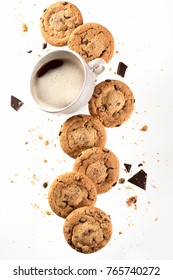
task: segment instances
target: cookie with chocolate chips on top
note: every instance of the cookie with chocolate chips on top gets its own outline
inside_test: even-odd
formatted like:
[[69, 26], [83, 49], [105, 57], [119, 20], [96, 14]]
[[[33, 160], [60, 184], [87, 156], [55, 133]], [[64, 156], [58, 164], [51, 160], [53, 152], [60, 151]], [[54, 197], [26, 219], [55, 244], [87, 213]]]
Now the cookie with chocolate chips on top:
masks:
[[110, 240], [112, 235], [112, 225], [111, 221], [110, 216], [100, 209], [92, 206], [87, 207], [82, 207], [77, 209], [70, 213], [66, 219], [64, 224], [63, 229], [64, 236], [67, 242], [71, 247], [79, 252], [87, 254], [96, 252], [106, 246]]
[[89, 102], [89, 111], [91, 115], [98, 118], [102, 123], [106, 127], [114, 127], [119, 126], [125, 122], [129, 119], [134, 109], [134, 103], [135, 101], [134, 96], [131, 90], [124, 82], [117, 80], [109, 80], [102, 81], [102, 82], [95, 86], [94, 92]]
[[71, 34], [69, 38], [68, 47], [72, 50], [80, 54], [86, 62], [90, 62], [92, 60], [96, 58], [101, 58], [105, 60], [107, 63], [113, 57], [114, 49], [114, 39], [110, 31], [105, 27], [97, 23], [86, 23], [82, 25], [77, 27]]
[[82, 152], [75, 160], [73, 167], [73, 171], [75, 172], [79, 172], [86, 175], [87, 176], [95, 183], [97, 190], [97, 194], [101, 194], [106, 192], [109, 191], [118, 180], [119, 176], [119, 161], [115, 154], [109, 150], [105, 148], [97, 147], [93, 147]]
[[63, 218], [65, 218], [75, 209], [85, 206], [90, 206], [95, 204], [97, 197], [97, 192], [95, 184], [86, 176], [83, 174], [76, 172], [68, 172], [58, 176], [51, 185], [48, 194], [48, 201], [51, 208], [54, 213]]
[[82, 15], [79, 9], [73, 4], [69, 2], [64, 1], [61, 2], [57, 2], [53, 4], [52, 4], [45, 9], [41, 17], [40, 22], [40, 27], [41, 33], [45, 40], [50, 44], [56, 46], [66, 46], [70, 35], [75, 28], [82, 24], [83, 24], [83, 20]]
[[104, 147], [106, 142], [106, 132], [105, 128], [101, 122], [96, 118], [86, 114], [79, 114], [71, 117], [66, 120], [61, 127], [59, 134], [59, 139], [62, 150], [72, 158], [76, 158], [78, 154], [82, 152], [82, 151], [92, 147]]

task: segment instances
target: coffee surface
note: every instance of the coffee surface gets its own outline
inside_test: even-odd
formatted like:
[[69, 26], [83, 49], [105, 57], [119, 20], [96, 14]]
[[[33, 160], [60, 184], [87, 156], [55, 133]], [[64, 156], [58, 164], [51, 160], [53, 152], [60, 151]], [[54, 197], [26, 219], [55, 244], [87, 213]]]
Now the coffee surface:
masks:
[[79, 95], [81, 91], [83, 85], [84, 79], [84, 73], [81, 64], [75, 61], [66, 59], [60, 60], [61, 59], [56, 59], [46, 63], [37, 72], [36, 78], [34, 83], [33, 88], [34, 95], [40, 105], [50, 110], [54, 110], [63, 108], [67, 106], [75, 100]]

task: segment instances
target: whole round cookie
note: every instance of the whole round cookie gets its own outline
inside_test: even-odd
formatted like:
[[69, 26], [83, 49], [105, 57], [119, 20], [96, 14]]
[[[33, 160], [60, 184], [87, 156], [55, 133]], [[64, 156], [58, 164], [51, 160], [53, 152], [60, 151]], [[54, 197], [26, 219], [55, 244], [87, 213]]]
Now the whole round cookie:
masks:
[[83, 20], [82, 15], [79, 9], [73, 4], [69, 2], [57, 2], [52, 4], [44, 10], [40, 20], [40, 28], [42, 35], [47, 42], [52, 45], [57, 46], [62, 46], [67, 45], [68, 40], [71, 33], [75, 28], [83, 23]]
[[135, 101], [134, 96], [130, 88], [126, 84], [121, 81], [117, 80], [106, 80], [95, 86], [94, 92], [89, 102], [89, 111], [91, 115], [98, 118], [102, 122], [105, 127], [112, 127], [119, 126], [123, 123], [127, 121], [131, 115], [134, 109], [134, 103]]
[[105, 148], [95, 147], [93, 147], [82, 152], [75, 160], [73, 167], [73, 171], [75, 172], [79, 172], [86, 175], [87, 176], [93, 181], [96, 186], [97, 190], [97, 194], [105, 193], [106, 192], [111, 189], [114, 184], [118, 181], [119, 175], [119, 161], [115, 154], [109, 150]]
[[83, 207], [75, 210], [69, 214], [65, 221], [63, 229], [65, 239], [72, 248], [82, 253], [92, 253], [97, 251], [103, 248], [110, 241], [112, 234], [112, 224], [110, 218], [110, 216], [100, 209], [92, 206], [88, 207]]
[[71, 34], [69, 39], [68, 46], [70, 49], [80, 54], [86, 62], [88, 62], [96, 58], [101, 58], [105, 60], [107, 62], [112, 58], [114, 51], [114, 39], [110, 31], [105, 27], [97, 23], [86, 23], [82, 25], [77, 27]]
[[64, 152], [73, 158], [76, 158], [78, 154], [82, 152], [84, 150], [91, 147], [96, 146], [104, 147], [106, 142], [106, 132], [105, 128], [101, 122], [96, 118], [89, 115], [82, 114], [78, 114], [71, 117], [67, 119], [61, 127], [59, 134], [59, 138], [60, 144]]
[[95, 184], [86, 176], [83, 174], [76, 172], [67, 172], [69, 173], [65, 173], [58, 176], [51, 185], [48, 192], [48, 201], [51, 208], [53, 212], [57, 214], [59, 216], [64, 218], [68, 216], [73, 210], [83, 206], [87, 206], [94, 205], [96, 201], [97, 197], [97, 192]]

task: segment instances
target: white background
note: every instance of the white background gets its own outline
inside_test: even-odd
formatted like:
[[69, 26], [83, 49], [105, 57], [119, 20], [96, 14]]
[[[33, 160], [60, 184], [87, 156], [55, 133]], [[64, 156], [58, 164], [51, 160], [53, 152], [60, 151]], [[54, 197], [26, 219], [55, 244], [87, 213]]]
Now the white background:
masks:
[[[44, 51], [42, 48], [43, 40], [39, 28], [39, 19], [43, 11], [52, 1], [20, 0], [22, 1], [8, 1], [8, 7], [4, 9], [1, 26], [1, 63], [0, 124], [1, 133], [0, 142], [0, 260], [36, 259], [45, 260], [80, 260], [84, 261], [101, 260], [160, 260], [173, 259], [173, 221], [172, 217], [173, 209], [173, 184], [172, 180], [173, 166], [172, 161], [173, 155], [172, 138], [173, 102], [172, 67], [173, 63], [173, 39], [172, 35], [173, 27], [172, 13], [173, 5], [171, 0], [157, 1], [153, 0], [137, 1], [139, 0], [103, 1], [96, 0], [70, 1], [78, 6], [82, 13], [84, 22], [96, 22], [102, 24], [110, 30], [115, 40], [115, 54], [113, 58], [107, 65], [107, 70], [99, 78], [97, 82], [107, 79], [119, 79], [125, 82], [133, 91], [136, 99], [136, 108], [129, 121], [120, 127], [107, 129], [107, 138], [106, 147], [111, 150], [118, 156], [121, 165], [120, 178], [126, 178], [125, 184], [117, 184], [113, 189], [106, 193], [98, 196], [96, 206], [111, 215], [113, 226], [113, 235], [108, 245], [96, 253], [87, 255], [76, 252], [65, 241], [62, 230], [64, 220], [54, 215], [48, 215], [50, 210], [47, 200], [47, 190], [41, 185], [45, 182], [51, 182], [55, 177], [64, 172], [71, 171], [74, 160], [63, 153], [58, 143], [58, 133], [61, 125], [68, 116], [61, 116], [53, 115], [40, 111], [31, 100], [29, 85], [31, 71], [35, 64], [42, 56], [56, 48], [49, 45]], [[143, 163], [142, 169], [148, 174], [146, 192], [127, 182], [126, 180], [140, 170], [138, 164]], [[23, 107], [17, 112], [10, 107], [10, 95], [16, 96], [24, 102]], [[128, 67], [124, 79], [115, 74], [119, 61], [124, 62]], [[126, 206], [126, 199], [133, 195], [138, 195], [137, 208]], [[124, 171], [124, 163], [131, 163], [132, 167], [130, 175]], [[27, 24], [28, 32], [24, 33], [21, 28], [23, 23]], [[80, 113], [88, 113], [87, 107], [80, 109]], [[146, 124], [149, 129], [145, 132], [140, 130]], [[49, 145], [45, 145], [45, 140], [49, 140]], [[32, 53], [26, 53], [32, 49]]]

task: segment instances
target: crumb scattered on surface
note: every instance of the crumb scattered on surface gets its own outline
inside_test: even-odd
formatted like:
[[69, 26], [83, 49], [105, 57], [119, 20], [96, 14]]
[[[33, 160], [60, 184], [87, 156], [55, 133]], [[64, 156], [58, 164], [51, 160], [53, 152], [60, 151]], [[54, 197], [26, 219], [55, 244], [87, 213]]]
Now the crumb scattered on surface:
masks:
[[51, 212], [53, 211], [47, 210], [45, 211], [46, 215], [53, 215], [55, 213]]
[[126, 200], [126, 203], [129, 208], [130, 207], [134, 204], [138, 203], [137, 202], [137, 196], [133, 196], [129, 198]]
[[123, 234], [122, 231], [119, 231], [118, 234], [121, 234], [119, 235]]
[[45, 146], [49, 145], [49, 140], [45, 140], [44, 144]]
[[39, 209], [39, 205], [35, 203], [31, 203], [32, 208]]
[[148, 130], [148, 126], [146, 125], [144, 125], [140, 130], [145, 132], [146, 131]]
[[28, 27], [25, 22], [24, 24], [23, 22], [22, 27], [23, 32], [27, 32], [28, 31]]
[[43, 136], [40, 134], [39, 136], [38, 134], [38, 139], [41, 140], [43, 140]]
[[158, 217], [157, 217], [153, 220], [157, 222], [158, 221]]
[[123, 184], [125, 181], [125, 179], [124, 178], [120, 178], [119, 180], [119, 184]]

